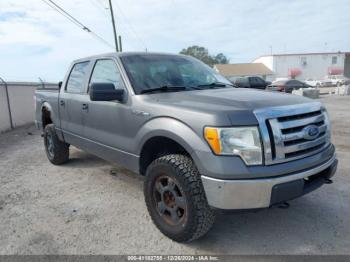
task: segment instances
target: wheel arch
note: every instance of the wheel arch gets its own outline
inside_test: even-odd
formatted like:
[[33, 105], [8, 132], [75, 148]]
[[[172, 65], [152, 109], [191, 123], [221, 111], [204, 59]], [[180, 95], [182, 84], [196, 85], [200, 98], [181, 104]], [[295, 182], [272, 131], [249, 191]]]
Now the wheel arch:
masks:
[[45, 127], [48, 123], [49, 124], [53, 123], [54, 115], [52, 108], [48, 102], [44, 102], [41, 107], [41, 114], [42, 128], [45, 129]]
[[159, 156], [166, 154], [172, 154], [181, 153], [188, 156], [196, 163], [198, 159], [195, 152], [196, 150], [205, 151], [210, 150], [203, 141], [197, 134], [197, 133], [184, 123], [172, 118], [159, 118], [149, 122], [141, 129], [140, 134], [142, 134], [142, 139], [137, 141], [140, 141], [138, 151], [140, 157], [139, 160], [139, 170], [140, 174], [144, 175], [148, 165]]

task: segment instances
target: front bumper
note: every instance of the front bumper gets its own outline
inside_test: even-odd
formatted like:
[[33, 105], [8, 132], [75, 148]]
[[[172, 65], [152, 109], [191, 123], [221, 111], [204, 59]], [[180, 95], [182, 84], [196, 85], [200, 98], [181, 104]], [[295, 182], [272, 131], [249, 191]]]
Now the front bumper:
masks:
[[319, 187], [329, 178], [333, 176], [337, 168], [337, 161], [335, 153], [329, 160], [313, 168], [298, 172], [282, 176], [271, 178], [248, 179], [226, 180], [218, 179], [205, 176], [201, 176], [202, 181], [209, 205], [215, 208], [222, 209], [248, 209], [265, 208], [275, 204], [296, 198], [312, 191]]

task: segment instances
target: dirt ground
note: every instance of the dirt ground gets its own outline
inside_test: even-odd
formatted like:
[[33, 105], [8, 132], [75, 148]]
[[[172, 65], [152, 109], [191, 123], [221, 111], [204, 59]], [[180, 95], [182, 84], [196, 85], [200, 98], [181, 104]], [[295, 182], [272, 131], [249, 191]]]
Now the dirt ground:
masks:
[[273, 208], [254, 213], [220, 215], [211, 231], [202, 239], [189, 244], [179, 244], [170, 240], [161, 234], [152, 223], [146, 209], [143, 198], [142, 185], [143, 181], [141, 177], [74, 148], [71, 149], [71, 160], [63, 166], [55, 166], [49, 163], [44, 152], [40, 132], [33, 127], [22, 128], [0, 135], [0, 254], [194, 254], [350, 254], [350, 113], [350, 97], [325, 96], [320, 99], [328, 107], [333, 127], [333, 141], [336, 145], [339, 162], [339, 168], [333, 184], [324, 186], [315, 192], [293, 201], [289, 209]]

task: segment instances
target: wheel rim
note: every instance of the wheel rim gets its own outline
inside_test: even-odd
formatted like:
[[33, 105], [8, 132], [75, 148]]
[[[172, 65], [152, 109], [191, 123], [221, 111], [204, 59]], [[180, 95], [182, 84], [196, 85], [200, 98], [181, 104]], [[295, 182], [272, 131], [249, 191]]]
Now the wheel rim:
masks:
[[155, 207], [159, 214], [167, 224], [174, 226], [183, 223], [186, 217], [187, 213], [186, 197], [181, 188], [176, 180], [166, 175], [162, 175], [156, 179], [153, 189], [153, 194]]
[[51, 134], [47, 134], [46, 137], [46, 143], [47, 151], [51, 158], [52, 157], [54, 156], [54, 146], [53, 139]]

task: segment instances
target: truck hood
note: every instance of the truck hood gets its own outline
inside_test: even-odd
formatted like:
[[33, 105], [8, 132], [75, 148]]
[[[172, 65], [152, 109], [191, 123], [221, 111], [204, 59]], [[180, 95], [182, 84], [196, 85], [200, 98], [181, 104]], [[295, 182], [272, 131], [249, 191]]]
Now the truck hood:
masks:
[[223, 88], [221, 89], [199, 90], [179, 92], [159, 93], [144, 96], [145, 100], [149, 100], [150, 104], [157, 107], [156, 112], [160, 111], [169, 116], [176, 118], [181, 115], [183, 119], [199, 119], [202, 114], [214, 116], [209, 119], [215, 119], [220, 121], [212, 124], [233, 125], [254, 125], [258, 123], [253, 111], [260, 108], [291, 105], [311, 102], [312, 100], [301, 96], [255, 89], [239, 88]]
[[222, 110], [252, 110], [260, 108], [305, 103], [311, 102], [311, 100], [305, 97], [282, 93], [261, 90], [242, 88], [223, 88], [221, 89], [200, 90], [181, 92], [161, 93], [152, 95], [156, 99], [158, 103], [164, 103], [170, 106], [172, 105], [187, 109], [210, 111], [219, 109]]

